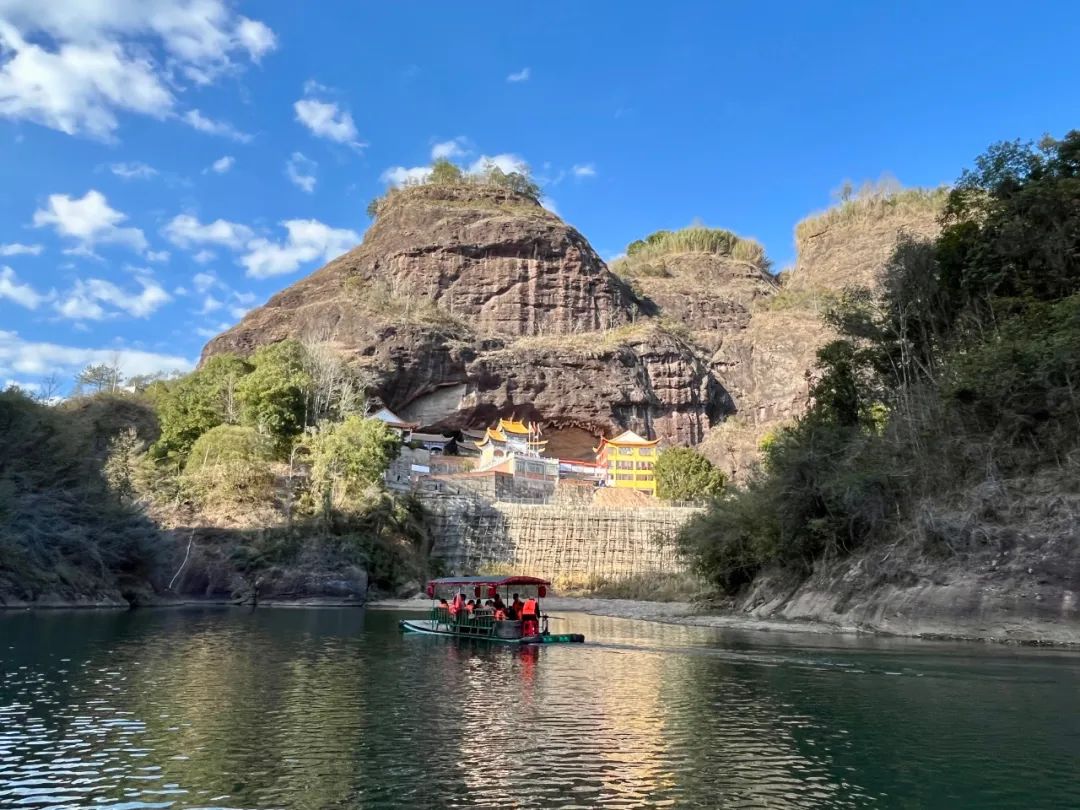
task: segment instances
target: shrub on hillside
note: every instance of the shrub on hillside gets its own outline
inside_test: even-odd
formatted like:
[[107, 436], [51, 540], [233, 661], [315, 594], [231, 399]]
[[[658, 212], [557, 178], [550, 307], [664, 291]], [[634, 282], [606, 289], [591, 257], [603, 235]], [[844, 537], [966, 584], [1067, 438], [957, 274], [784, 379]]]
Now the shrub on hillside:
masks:
[[344, 509], [356, 504], [365, 490], [378, 482], [399, 450], [400, 440], [383, 421], [353, 415], [338, 423], [325, 423], [306, 441], [311, 465], [311, 490], [317, 510], [327, 517], [335, 509]]
[[658, 497], [671, 501], [694, 501], [712, 498], [721, 495], [725, 481], [725, 475], [698, 451], [687, 447], [675, 447], [661, 451], [654, 467]]
[[273, 450], [272, 442], [252, 428], [233, 425], [219, 425], [206, 432], [193, 445], [183, 472], [183, 482], [188, 490], [203, 506], [251, 504], [269, 502], [273, 496], [273, 477], [269, 465]]

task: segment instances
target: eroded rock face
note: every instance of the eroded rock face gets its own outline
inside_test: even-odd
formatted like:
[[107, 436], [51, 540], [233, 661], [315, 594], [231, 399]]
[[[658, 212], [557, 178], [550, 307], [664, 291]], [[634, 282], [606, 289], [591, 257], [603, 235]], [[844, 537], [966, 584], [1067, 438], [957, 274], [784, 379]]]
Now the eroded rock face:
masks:
[[[394, 410], [435, 430], [489, 425], [497, 416], [515, 413], [554, 425], [577, 426], [599, 434], [629, 428], [680, 443], [696, 444], [733, 406], [698, 346], [656, 326], [656, 305], [638, 297], [622, 279], [611, 273], [582, 236], [529, 198], [495, 188], [421, 186], [394, 193], [383, 205], [363, 244], [278, 294], [207, 345], [203, 356], [224, 352], [251, 353], [257, 346], [289, 338], [329, 342], [347, 357], [376, 373], [376, 395]], [[713, 313], [701, 315], [701, 325], [720, 323], [725, 302]], [[689, 303], [685, 307], [704, 313], [708, 306]]]
[[706, 438], [702, 451], [734, 478], [744, 475], [759, 458], [761, 441], [770, 433], [805, 413], [810, 403], [809, 392], [816, 378], [817, 351], [836, 335], [820, 317], [844, 289], [855, 286], [876, 289], [900, 238], [907, 236], [918, 239], [932, 239], [939, 231], [936, 208], [927, 207], [925, 211], [907, 211], [870, 220], [812, 229], [797, 242], [797, 262], [792, 272], [772, 300], [758, 298], [745, 328], [729, 334], [709, 359], [710, 368], [730, 393], [735, 403], [735, 416], [715, 427]]
[[710, 253], [692, 252], [664, 257], [664, 275], [639, 276], [634, 279], [634, 285], [668, 320], [685, 325], [691, 332], [694, 343], [709, 352], [717, 350], [726, 338], [746, 328], [750, 321], [755, 301], [774, 295], [779, 286], [773, 276], [756, 264]]

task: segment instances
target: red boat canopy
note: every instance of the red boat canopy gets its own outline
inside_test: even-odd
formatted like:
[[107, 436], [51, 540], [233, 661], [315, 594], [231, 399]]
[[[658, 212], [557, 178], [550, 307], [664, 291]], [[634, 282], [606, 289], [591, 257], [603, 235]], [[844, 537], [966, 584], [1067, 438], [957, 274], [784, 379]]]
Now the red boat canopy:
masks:
[[429, 581], [428, 588], [436, 588], [442, 586], [490, 586], [497, 587], [521, 585], [550, 586], [550, 582], [541, 578], [526, 576], [516, 575], [512, 576], [472, 576], [440, 578]]

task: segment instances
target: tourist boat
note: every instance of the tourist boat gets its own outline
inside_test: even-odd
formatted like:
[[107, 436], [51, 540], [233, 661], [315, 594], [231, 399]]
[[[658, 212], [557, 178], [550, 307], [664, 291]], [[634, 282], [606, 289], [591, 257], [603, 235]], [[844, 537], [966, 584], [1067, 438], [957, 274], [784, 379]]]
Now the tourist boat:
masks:
[[[535, 644], [578, 643], [584, 642], [584, 635], [575, 633], [551, 633], [548, 629], [548, 617], [540, 609], [540, 600], [546, 596], [550, 582], [539, 578], [526, 576], [467, 576], [435, 579], [428, 582], [426, 592], [432, 602], [429, 618], [417, 620], [406, 619], [399, 622], [400, 629], [404, 632], [484, 640], [501, 643], [522, 645]], [[536, 599], [536, 617], [497, 619], [494, 611], [485, 608], [469, 612], [463, 608], [454, 609], [450, 601], [457, 599], [461, 604], [467, 599], [485, 600], [500, 597], [508, 606], [515, 593], [527, 599]]]

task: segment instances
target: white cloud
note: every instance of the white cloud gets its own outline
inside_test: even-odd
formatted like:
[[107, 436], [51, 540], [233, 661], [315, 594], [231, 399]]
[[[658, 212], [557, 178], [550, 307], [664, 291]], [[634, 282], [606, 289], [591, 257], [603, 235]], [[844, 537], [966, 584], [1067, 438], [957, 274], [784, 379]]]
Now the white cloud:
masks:
[[542, 197], [540, 200], [540, 205], [547, 210], [554, 214], [559, 215], [559, 213], [554, 200], [548, 197]]
[[210, 273], [197, 273], [192, 278], [192, 283], [197, 292], [204, 293], [210, 289], [218, 283], [217, 277]]
[[195, 129], [205, 133], [228, 138], [241, 143], [249, 143], [253, 140], [253, 136], [238, 130], [229, 123], [221, 121], [216, 121], [205, 116], [197, 109], [192, 109], [183, 115], [183, 120]]
[[110, 169], [112, 173], [124, 179], [150, 179], [159, 173], [153, 167], [141, 162], [132, 162], [130, 163], [116, 163], [111, 165]]
[[223, 305], [223, 303], [211, 295], [206, 295], [204, 298], [202, 307], [199, 312], [199, 314], [205, 315], [220, 309]]
[[450, 140], [434, 144], [431, 151], [431, 160], [447, 159], [451, 159], [465, 156], [468, 152], [468, 140], [463, 136], [459, 136]]
[[97, 363], [117, 363], [125, 376], [189, 370], [195, 365], [187, 358], [132, 349], [92, 348], [66, 346], [44, 342], [32, 342], [21, 339], [16, 332], [0, 330], [0, 368], [6, 368], [18, 373], [43, 375], [51, 373], [70, 376], [87, 365]]
[[171, 254], [165, 250], [160, 251], [147, 251], [145, 257], [148, 261], [161, 263], [169, 260]]
[[272, 31], [260, 22], [237, 15], [228, 0], [69, 0], [60, 3], [37, 0], [3, 0], [0, 4], [0, 51], [6, 59], [0, 69], [0, 116], [31, 121], [71, 134], [82, 134], [109, 140], [118, 126], [117, 114], [124, 112], [164, 118], [172, 113], [184, 79], [206, 85], [221, 75], [238, 69], [237, 55], [256, 61], [277, 44]]
[[241, 17], [236, 29], [236, 38], [247, 51], [254, 62], [259, 62], [262, 56], [276, 47], [277, 41], [276, 36], [270, 28], [261, 22]]
[[317, 168], [317, 163], [309, 159], [300, 152], [294, 152], [286, 164], [286, 175], [291, 182], [303, 191], [310, 193], [314, 191], [317, 181], [314, 173]]
[[508, 174], [513, 172], [524, 173], [529, 171], [528, 164], [520, 156], [510, 153], [503, 153], [492, 156], [482, 155], [469, 166], [468, 171], [473, 174], [480, 174], [493, 166]]
[[380, 179], [385, 183], [394, 186], [399, 186], [423, 183], [431, 175], [431, 170], [428, 166], [407, 168], [400, 166], [388, 168], [381, 174]]
[[6, 257], [20, 255], [40, 255], [44, 247], [39, 244], [28, 245], [20, 243], [10, 243], [8, 244], [0, 244], [0, 256]]
[[229, 309], [230, 316], [237, 320], [242, 319], [250, 310], [249, 308], [238, 306], [231, 306]]
[[249, 251], [240, 261], [247, 269], [247, 275], [256, 278], [265, 278], [293, 272], [303, 263], [319, 260], [329, 261], [355, 246], [360, 240], [360, 235], [350, 229], [334, 229], [316, 220], [289, 220], [281, 223], [286, 229], [289, 235], [284, 243], [271, 241], [264, 238], [253, 239], [248, 245]]
[[596, 176], [596, 170], [594, 164], [579, 164], [573, 166], [572, 171], [575, 177], [582, 178], [590, 178]]
[[171, 113], [175, 98], [161, 80], [150, 62], [140, 57], [130, 55], [115, 43], [61, 44], [54, 53], [25, 40], [16, 28], [5, 19], [0, 19], [0, 51], [7, 59], [0, 68], [0, 117], [31, 121], [72, 135], [82, 133], [103, 140], [109, 140], [118, 125], [116, 113], [120, 111], [137, 113], [161, 119]]
[[193, 255], [193, 260], [200, 264], [205, 264], [215, 259], [216, 255], [213, 251], [206, 249], [202, 249]]
[[239, 292], [233, 291], [233, 298], [241, 304], [246, 304], [244, 305], [252, 304], [257, 300], [257, 296], [253, 293], [249, 292]]
[[0, 299], [7, 299], [27, 309], [35, 309], [42, 303], [51, 297], [38, 292], [31, 285], [18, 283], [17, 276], [12, 268], [5, 266], [0, 269]]
[[223, 156], [211, 164], [210, 169], [214, 172], [220, 174], [227, 173], [235, 163], [235, 158], [231, 156]]
[[138, 278], [142, 289], [136, 293], [129, 292], [106, 280], [92, 278], [85, 281], [77, 279], [74, 286], [54, 306], [62, 316], [75, 320], [99, 320], [123, 312], [133, 317], [145, 318], [173, 299], [161, 286], [147, 278]]
[[359, 142], [357, 129], [350, 113], [346, 110], [340, 109], [336, 103], [320, 101], [315, 99], [305, 98], [295, 102], [294, 107], [297, 121], [303, 124], [315, 135], [339, 143], [346, 144], [357, 149], [363, 148], [366, 144]]
[[74, 253], [93, 254], [92, 246], [99, 243], [123, 244], [139, 252], [146, 250], [147, 243], [143, 233], [139, 228], [119, 227], [119, 223], [127, 219], [126, 215], [110, 207], [104, 195], [95, 190], [90, 190], [81, 198], [75, 199], [65, 194], [49, 195], [47, 208], [36, 210], [33, 220], [34, 227], [52, 226], [59, 235], [78, 240], [80, 244], [74, 249]]
[[164, 227], [163, 233], [172, 243], [184, 248], [188, 248], [198, 244], [216, 244], [236, 250], [241, 248], [253, 235], [252, 229], [244, 225], [219, 219], [203, 225], [195, 216], [182, 214], [177, 216]]
[[528, 66], [521, 70], [510, 74], [506, 77], [506, 81], [512, 83], [527, 81], [531, 76], [531, 70]]

